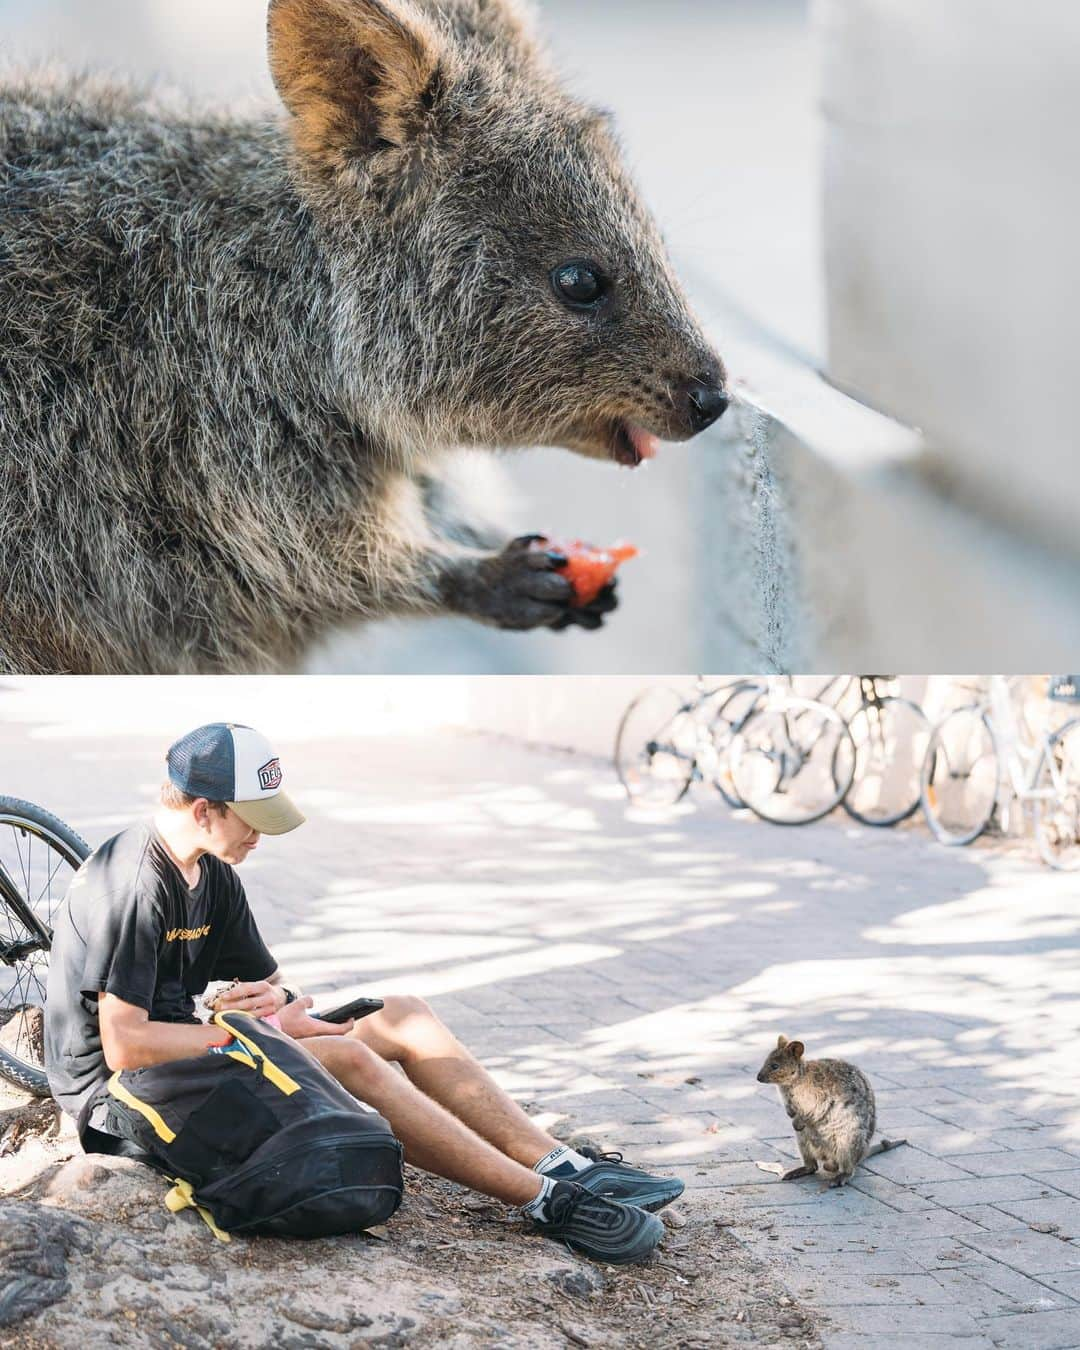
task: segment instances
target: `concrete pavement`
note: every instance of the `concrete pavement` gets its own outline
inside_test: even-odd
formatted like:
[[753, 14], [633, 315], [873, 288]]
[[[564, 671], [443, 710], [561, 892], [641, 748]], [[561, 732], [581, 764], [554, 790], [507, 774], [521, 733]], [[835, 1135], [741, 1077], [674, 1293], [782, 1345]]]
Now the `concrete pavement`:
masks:
[[[546, 1121], [687, 1177], [690, 1204], [728, 1224], [739, 1239], [772, 1264], [793, 1295], [823, 1315], [826, 1346], [1071, 1348], [1080, 1345], [1080, 1077], [1077, 1052], [1079, 924], [1076, 879], [1051, 873], [1012, 849], [940, 850], [918, 828], [878, 833], [837, 818], [800, 831], [764, 826], [708, 798], [664, 819], [628, 814], [606, 764], [487, 737], [432, 732], [423, 736], [329, 737], [289, 745], [290, 782], [311, 821], [293, 837], [264, 841], [241, 875], [280, 965], [309, 990], [421, 993], [513, 1093], [534, 1103]], [[881, 1132], [910, 1142], [861, 1169], [846, 1192], [822, 1192], [816, 1180], [782, 1184], [754, 1168], [753, 1159], [793, 1156], [793, 1140], [776, 1092], [753, 1077], [779, 1031], [805, 1040], [808, 1054], [851, 1058], [869, 1073], [877, 1091]], [[41, 801], [98, 843], [151, 803], [166, 738], [146, 731], [41, 739], [33, 722], [6, 722], [0, 709], [0, 790]]]

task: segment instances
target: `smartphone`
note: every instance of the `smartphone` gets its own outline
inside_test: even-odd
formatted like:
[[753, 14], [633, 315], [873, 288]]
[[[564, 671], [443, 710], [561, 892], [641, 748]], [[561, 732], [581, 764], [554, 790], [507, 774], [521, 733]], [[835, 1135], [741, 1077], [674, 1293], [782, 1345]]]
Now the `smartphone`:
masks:
[[315, 1012], [310, 1014], [317, 1019], [336, 1024], [342, 1024], [351, 1019], [357, 1019], [384, 1008], [383, 1000], [376, 998], [358, 998], [325, 1012]]

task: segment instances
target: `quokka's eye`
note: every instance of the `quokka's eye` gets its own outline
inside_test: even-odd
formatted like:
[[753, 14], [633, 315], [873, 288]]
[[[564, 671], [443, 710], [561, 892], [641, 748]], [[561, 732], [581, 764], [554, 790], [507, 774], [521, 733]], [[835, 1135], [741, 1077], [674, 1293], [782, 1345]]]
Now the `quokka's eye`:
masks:
[[596, 265], [586, 260], [572, 260], [559, 265], [551, 273], [552, 284], [558, 298], [571, 307], [579, 309], [590, 309], [598, 305], [610, 289], [607, 280]]

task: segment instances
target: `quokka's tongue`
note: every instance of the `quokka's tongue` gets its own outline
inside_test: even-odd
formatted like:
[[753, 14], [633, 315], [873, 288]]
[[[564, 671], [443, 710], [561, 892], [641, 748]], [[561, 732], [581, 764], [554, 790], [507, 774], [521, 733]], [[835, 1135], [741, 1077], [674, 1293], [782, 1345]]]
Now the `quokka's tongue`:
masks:
[[656, 457], [659, 445], [659, 438], [643, 429], [628, 423], [627, 428], [629, 436], [640, 459], [644, 460]]

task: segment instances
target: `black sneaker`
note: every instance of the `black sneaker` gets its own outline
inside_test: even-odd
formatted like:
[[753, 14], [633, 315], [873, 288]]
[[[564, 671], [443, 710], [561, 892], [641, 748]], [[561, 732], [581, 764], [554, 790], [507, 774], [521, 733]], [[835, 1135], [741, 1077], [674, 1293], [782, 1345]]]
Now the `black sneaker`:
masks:
[[572, 1181], [558, 1181], [549, 1196], [546, 1207], [549, 1218], [545, 1221], [534, 1220], [537, 1228], [544, 1236], [564, 1243], [575, 1251], [606, 1264], [629, 1264], [643, 1261], [657, 1246], [664, 1234], [663, 1224], [655, 1217], [633, 1206], [624, 1205], [594, 1194]]
[[659, 1210], [676, 1200], [684, 1191], [684, 1183], [677, 1178], [660, 1177], [626, 1164], [620, 1152], [600, 1152], [583, 1145], [576, 1150], [593, 1161], [590, 1167], [574, 1173], [573, 1181], [595, 1194], [651, 1212]]

